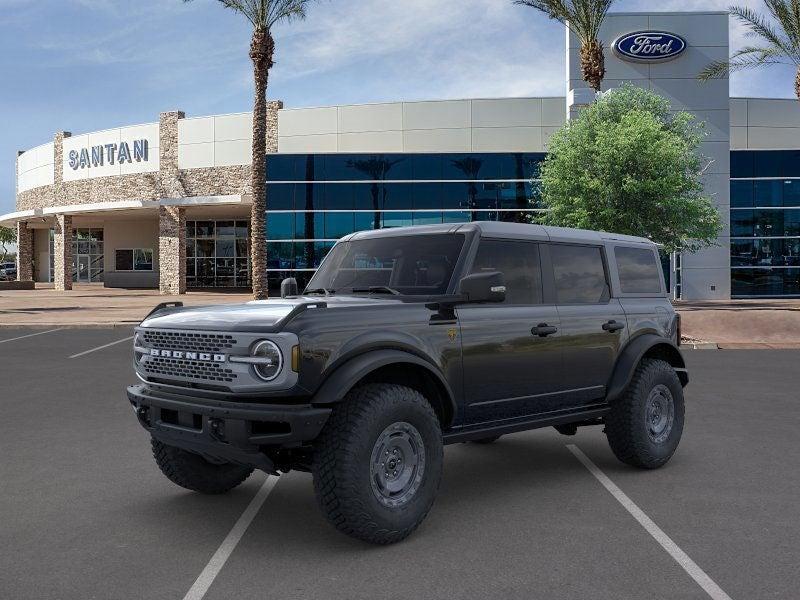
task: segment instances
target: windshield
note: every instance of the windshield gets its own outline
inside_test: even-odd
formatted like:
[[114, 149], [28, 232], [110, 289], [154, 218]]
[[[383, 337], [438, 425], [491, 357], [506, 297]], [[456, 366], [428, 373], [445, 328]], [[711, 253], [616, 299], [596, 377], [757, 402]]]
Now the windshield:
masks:
[[306, 293], [398, 293], [406, 295], [440, 295], [446, 293], [457, 261], [465, 242], [464, 234], [434, 234], [430, 235], [411, 235], [354, 240], [338, 243], [331, 251], [307, 286]]

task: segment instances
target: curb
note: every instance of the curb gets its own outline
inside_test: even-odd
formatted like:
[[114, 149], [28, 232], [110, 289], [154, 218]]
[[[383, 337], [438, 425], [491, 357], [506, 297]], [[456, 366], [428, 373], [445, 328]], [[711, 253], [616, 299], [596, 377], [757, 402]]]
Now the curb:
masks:
[[716, 343], [710, 342], [703, 342], [701, 343], [683, 343], [682, 346], [690, 347], [695, 350], [719, 350], [720, 346]]

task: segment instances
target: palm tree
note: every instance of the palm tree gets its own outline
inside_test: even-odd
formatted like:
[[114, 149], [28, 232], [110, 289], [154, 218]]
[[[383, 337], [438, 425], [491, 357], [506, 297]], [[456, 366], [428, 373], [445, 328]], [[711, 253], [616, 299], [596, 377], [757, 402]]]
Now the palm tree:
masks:
[[800, 0], [765, 0], [770, 19], [749, 8], [734, 6], [729, 9], [731, 14], [744, 24], [748, 30], [747, 36], [758, 39], [761, 45], [751, 45], [740, 49], [733, 54], [728, 61], [715, 61], [708, 66], [698, 75], [701, 80], [723, 77], [733, 71], [775, 64], [790, 64], [796, 67], [795, 90], [796, 95], [800, 100]]
[[253, 63], [255, 90], [253, 117], [252, 163], [252, 186], [251, 229], [253, 233], [251, 243], [251, 260], [253, 295], [256, 300], [268, 297], [267, 273], [265, 212], [266, 208], [266, 166], [265, 162], [267, 121], [266, 116], [266, 95], [269, 71], [274, 64], [273, 60], [275, 47], [272, 31], [273, 26], [281, 22], [305, 18], [307, 5], [314, 0], [217, 0], [226, 8], [234, 10], [246, 18], [253, 27], [249, 55]]
[[600, 28], [614, 0], [514, 0], [514, 4], [528, 6], [543, 12], [549, 17], [558, 21], [567, 26], [570, 30], [581, 42], [580, 56], [582, 78], [596, 93], [600, 91], [602, 81], [605, 75], [603, 44], [598, 38]]

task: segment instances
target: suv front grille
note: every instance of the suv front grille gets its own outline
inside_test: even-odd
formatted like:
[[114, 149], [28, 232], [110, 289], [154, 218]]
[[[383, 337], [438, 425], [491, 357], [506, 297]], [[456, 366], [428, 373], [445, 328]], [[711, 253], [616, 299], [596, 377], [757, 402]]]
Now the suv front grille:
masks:
[[238, 376], [232, 370], [219, 363], [149, 356], [147, 361], [142, 364], [142, 368], [150, 375], [186, 379], [194, 379], [218, 382], [233, 382]]
[[168, 350], [192, 351], [214, 353], [230, 349], [236, 345], [237, 341], [232, 335], [224, 334], [180, 332], [148, 330], [143, 332], [144, 342], [151, 347]]

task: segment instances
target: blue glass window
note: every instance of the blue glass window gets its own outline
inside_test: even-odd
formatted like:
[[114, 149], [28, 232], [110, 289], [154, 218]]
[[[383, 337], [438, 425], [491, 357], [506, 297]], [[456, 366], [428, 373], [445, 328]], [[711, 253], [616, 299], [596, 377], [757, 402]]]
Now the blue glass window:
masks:
[[444, 209], [463, 209], [469, 207], [469, 194], [470, 184], [462, 183], [442, 183], [442, 201]]
[[731, 178], [748, 178], [754, 176], [754, 152], [750, 151], [733, 151], [731, 154]]
[[790, 207], [800, 207], [800, 180], [785, 180], [783, 183], [783, 206]]
[[755, 195], [754, 202], [754, 206], [760, 207], [779, 206], [783, 206], [783, 190], [784, 184], [782, 180], [759, 180], [754, 182]]
[[295, 196], [295, 210], [319, 210], [325, 208], [325, 198], [326, 184], [318, 183], [305, 183], [296, 185]]
[[324, 213], [305, 212], [296, 214], [295, 225], [295, 233], [294, 238], [301, 239], [320, 239], [324, 238]]
[[294, 202], [295, 184], [268, 184], [266, 190], [266, 200], [267, 210], [294, 210]]
[[325, 191], [324, 195], [325, 201], [325, 208], [328, 210], [353, 210], [354, 206], [354, 184], [344, 183], [329, 183], [325, 185]]
[[443, 206], [443, 201], [442, 192], [443, 186], [453, 185], [454, 184], [431, 183], [415, 183], [411, 185], [413, 198], [412, 203], [414, 209], [441, 209]]
[[466, 211], [445, 211], [443, 214], [443, 219], [444, 223], [464, 223], [469, 222], [472, 220], [470, 212]]
[[268, 181], [295, 181], [295, 166], [298, 161], [296, 155], [286, 155], [277, 154], [273, 155], [268, 155], [266, 160], [267, 178]]
[[[295, 226], [295, 213], [268, 213], [266, 217], [267, 239], [287, 240], [294, 238]], [[302, 216], [303, 213], [298, 213]]]
[[354, 232], [354, 213], [350, 212], [329, 212], [324, 214], [325, 224], [325, 233], [324, 237], [330, 239], [338, 239]]
[[732, 294], [740, 296], [767, 296], [796, 295], [800, 294], [800, 269], [765, 269], [732, 269]]
[[754, 175], [757, 177], [778, 177], [782, 176], [782, 163], [783, 157], [781, 151], [760, 151], [754, 153], [755, 159]]
[[267, 259], [268, 269], [290, 269], [294, 268], [294, 244], [290, 242], [267, 242]]
[[428, 211], [423, 212], [417, 212], [413, 213], [413, 225], [430, 225], [441, 224], [443, 221], [443, 216], [442, 212]]
[[358, 183], [353, 185], [354, 199], [354, 209], [359, 210], [380, 209], [381, 199], [381, 183]]
[[412, 212], [385, 212], [383, 215], [383, 228], [405, 227], [410, 226], [414, 223], [413, 222]]
[[380, 229], [382, 226], [382, 217], [380, 212], [355, 212], [355, 231], [362, 231], [376, 229]]
[[754, 181], [731, 181], [731, 206], [739, 208], [746, 207], [754, 207]]
[[418, 184], [396, 183], [384, 183], [381, 187], [381, 197], [380, 208], [384, 210], [406, 210], [412, 208], [412, 188]]
[[442, 167], [443, 160], [442, 155], [434, 154], [419, 154], [411, 157], [412, 169], [412, 178], [416, 180], [435, 180], [442, 179], [443, 170]]

